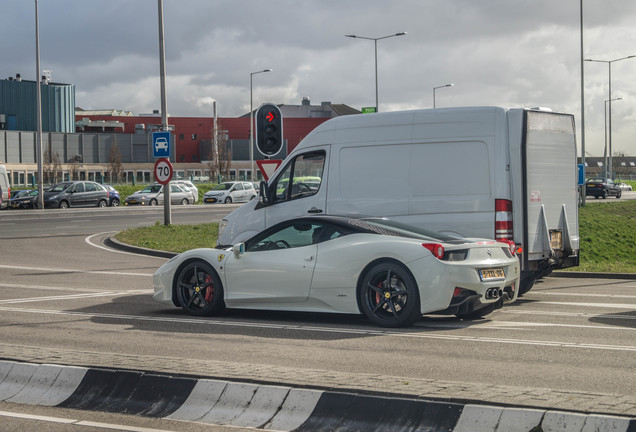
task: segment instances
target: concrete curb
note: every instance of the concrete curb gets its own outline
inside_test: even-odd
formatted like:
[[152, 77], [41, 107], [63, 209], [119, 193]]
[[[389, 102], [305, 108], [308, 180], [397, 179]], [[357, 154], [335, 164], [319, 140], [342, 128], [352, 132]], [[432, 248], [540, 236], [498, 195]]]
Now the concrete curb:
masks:
[[8, 402], [130, 414], [176, 420], [278, 431], [314, 431], [337, 430], [341, 431], [378, 430], [387, 431], [518, 432], [549, 431], [574, 432], [636, 432], [636, 418], [594, 415], [557, 411], [439, 402], [413, 398], [390, 397], [255, 384], [154, 374], [136, 371], [75, 367], [6, 361], [0, 361], [0, 400]]

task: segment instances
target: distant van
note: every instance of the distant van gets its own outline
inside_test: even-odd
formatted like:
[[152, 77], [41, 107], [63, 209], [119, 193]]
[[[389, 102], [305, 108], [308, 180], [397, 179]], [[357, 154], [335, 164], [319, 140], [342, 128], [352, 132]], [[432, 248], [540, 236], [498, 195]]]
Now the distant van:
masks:
[[[221, 223], [218, 247], [231, 246], [278, 222], [298, 216], [317, 214], [383, 216], [441, 233], [466, 237], [489, 238], [516, 243], [522, 267], [521, 294], [531, 288], [536, 278], [549, 274], [553, 269], [577, 266], [579, 259], [578, 196], [574, 116], [536, 109], [512, 109], [497, 107], [466, 107], [341, 116], [330, 120], [317, 127], [300, 142], [266, 183], [262, 182], [260, 197], [229, 214]], [[310, 177], [319, 181], [306, 188], [294, 179]]]
[[0, 190], [2, 191], [2, 195], [0, 201], [1, 202], [0, 207], [3, 209], [8, 207], [10, 198], [11, 197], [9, 180], [6, 169], [4, 165], [0, 164]]

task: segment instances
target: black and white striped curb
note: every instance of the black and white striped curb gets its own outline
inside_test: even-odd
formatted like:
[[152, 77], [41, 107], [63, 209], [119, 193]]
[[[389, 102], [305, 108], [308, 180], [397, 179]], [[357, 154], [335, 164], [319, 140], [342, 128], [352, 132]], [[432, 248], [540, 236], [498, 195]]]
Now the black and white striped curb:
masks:
[[144, 372], [0, 361], [0, 400], [13, 403], [50, 406], [138, 415], [177, 420], [279, 431], [385, 431], [520, 432], [636, 432], [636, 419], [631, 418], [574, 413], [570, 412], [449, 403], [402, 398], [295, 388], [289, 387], [160, 375]]

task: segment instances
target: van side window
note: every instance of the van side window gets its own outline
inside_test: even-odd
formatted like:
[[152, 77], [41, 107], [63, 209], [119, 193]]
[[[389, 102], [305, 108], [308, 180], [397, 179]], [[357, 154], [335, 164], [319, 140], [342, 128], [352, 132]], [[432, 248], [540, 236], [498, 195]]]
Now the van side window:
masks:
[[275, 202], [281, 202], [306, 197], [316, 194], [319, 190], [321, 185], [326, 155], [325, 151], [316, 151], [302, 154], [298, 156], [288, 164], [273, 186], [275, 189]]

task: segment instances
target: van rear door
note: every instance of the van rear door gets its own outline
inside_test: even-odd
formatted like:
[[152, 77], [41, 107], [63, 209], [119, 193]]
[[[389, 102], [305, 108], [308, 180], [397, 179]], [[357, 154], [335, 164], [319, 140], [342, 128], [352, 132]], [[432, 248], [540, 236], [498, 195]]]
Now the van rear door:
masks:
[[523, 270], [546, 270], [545, 266], [556, 267], [569, 267], [578, 264], [579, 239], [576, 143], [573, 116], [548, 112], [526, 110], [523, 125], [524, 132], [521, 153], [523, 174], [521, 178], [523, 190], [523, 224], [526, 228], [523, 233]]

